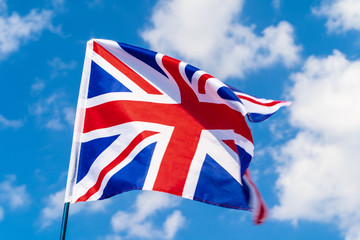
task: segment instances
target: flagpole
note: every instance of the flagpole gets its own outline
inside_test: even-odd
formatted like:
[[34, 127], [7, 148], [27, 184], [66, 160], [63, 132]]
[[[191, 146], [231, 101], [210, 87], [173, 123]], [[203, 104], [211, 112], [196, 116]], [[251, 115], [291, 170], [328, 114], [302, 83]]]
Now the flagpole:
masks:
[[70, 203], [68, 202], [67, 201], [64, 205], [63, 216], [62, 223], [61, 227], [60, 240], [65, 240], [66, 229], [67, 225], [68, 215]]

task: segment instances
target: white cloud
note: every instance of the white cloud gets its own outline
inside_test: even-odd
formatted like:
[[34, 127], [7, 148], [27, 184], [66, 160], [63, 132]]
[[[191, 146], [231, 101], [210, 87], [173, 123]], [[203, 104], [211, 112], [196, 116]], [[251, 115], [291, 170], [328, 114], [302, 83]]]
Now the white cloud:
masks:
[[31, 93], [37, 94], [41, 92], [45, 87], [45, 85], [44, 81], [43, 81], [38, 78], [37, 78], [35, 82], [31, 85]]
[[23, 185], [17, 186], [13, 183], [17, 180], [15, 175], [8, 175], [6, 180], [0, 183], [0, 199], [2, 203], [7, 203], [7, 205], [9, 205], [11, 209], [15, 209], [29, 204], [30, 202], [30, 197], [26, 189], [26, 185]]
[[68, 125], [73, 126], [74, 124], [75, 119], [75, 115], [76, 113], [74, 108], [72, 107], [67, 107], [63, 109], [64, 118], [68, 124]]
[[[38, 124], [46, 128], [54, 130], [62, 130], [68, 126], [73, 127], [75, 118], [75, 108], [70, 106], [69, 102], [66, 99], [66, 94], [60, 91], [58, 91], [45, 98], [40, 98], [35, 102], [29, 106], [29, 113], [35, 117]], [[69, 70], [73, 70], [77, 64], [74, 60], [67, 63], [62, 60], [58, 57], [56, 57], [49, 61], [48, 60], [48, 64], [52, 69], [51, 78], [62, 77], [66, 76]], [[44, 81], [38, 78], [37, 77], [35, 81], [31, 86], [31, 94], [35, 95], [39, 95], [43, 90], [46, 86]], [[0, 119], [0, 125], [1, 123], [1, 117]]]
[[179, 210], [175, 210], [170, 216], [168, 216], [164, 224], [164, 234], [165, 232], [164, 238], [167, 239], [172, 239], [180, 228], [184, 225], [185, 221], [185, 219], [182, 214]]
[[18, 50], [20, 46], [24, 44], [29, 40], [35, 39], [46, 29], [50, 30], [51, 32], [61, 34], [61, 26], [52, 26], [52, 20], [56, 15], [58, 13], [64, 12], [65, 0], [51, 0], [52, 9], [36, 9], [38, 8], [31, 9], [29, 13], [21, 17], [18, 12], [12, 11], [8, 14], [8, 7], [5, 0], [0, 0], [0, 60], [7, 58], [10, 54]]
[[2, 14], [2, 13], [7, 11], [7, 6], [5, 0], [0, 0], [0, 14]]
[[291, 125], [299, 129], [297, 135], [281, 147], [276, 153], [278, 161], [278, 169], [279, 177], [276, 183], [280, 203], [272, 209], [273, 217], [280, 220], [290, 220], [295, 224], [300, 220], [332, 223], [339, 227], [348, 240], [360, 239], [360, 192], [359, 187], [360, 177], [359, 173], [360, 163], [358, 156], [360, 155], [360, 60], [351, 61], [338, 51], [334, 51], [333, 55], [323, 58], [312, 56], [308, 58], [301, 72], [291, 75], [294, 85], [288, 90], [294, 102], [290, 108]]
[[121, 240], [122, 238], [120, 236], [116, 235], [108, 235], [102, 238], [98, 238], [98, 240]]
[[75, 114], [75, 109], [69, 106], [69, 104], [66, 100], [64, 93], [55, 93], [44, 99], [40, 99], [29, 107], [29, 113], [36, 117], [38, 124], [43, 126], [46, 128], [54, 130], [61, 130], [68, 126], [72, 127], [74, 122]]
[[276, 9], [280, 9], [282, 2], [281, 4], [281, 0], [273, 0], [272, 2], [272, 6]]
[[185, 224], [185, 218], [180, 211], [176, 210], [168, 216], [163, 224], [163, 229], [157, 229], [154, 225], [151, 219], [158, 211], [174, 207], [178, 205], [179, 203], [178, 199], [170, 195], [166, 194], [151, 192], [143, 192], [138, 195], [134, 208], [135, 208], [134, 212], [130, 212], [118, 211], [112, 218], [111, 222], [114, 232], [126, 232], [129, 237], [149, 238], [156, 239], [172, 239], [180, 228]]
[[323, 0], [321, 6], [313, 9], [313, 13], [318, 16], [323, 16], [327, 18], [326, 25], [329, 31], [342, 32], [350, 30], [355, 30], [360, 31], [360, 1], [356, 0]]
[[65, 0], [51, 0], [52, 5], [55, 11], [64, 12], [65, 10]]
[[309, 57], [305, 64], [302, 72], [292, 76], [295, 84], [290, 93], [295, 100], [290, 109], [293, 113], [291, 116], [293, 125], [324, 134], [330, 137], [336, 136], [342, 138], [354, 137], [354, 134], [360, 131], [360, 110], [359, 106], [360, 102], [360, 60], [356, 61], [348, 61], [345, 56], [335, 49], [334, 54], [326, 58]]
[[4, 211], [2, 207], [0, 205], [0, 223], [4, 218]]
[[61, 77], [65, 77], [67, 74], [69, 70], [73, 70], [76, 66], [77, 65], [76, 61], [71, 61], [67, 63], [58, 57], [56, 57], [50, 61], [48, 61], [48, 65], [52, 68], [51, 78]]
[[[48, 197], [44, 199], [45, 207], [41, 210], [40, 219], [40, 228], [43, 229], [51, 225], [55, 221], [61, 219], [63, 211], [64, 205], [65, 189], [61, 190], [49, 195]], [[111, 205], [111, 200], [105, 200], [101, 201], [91, 202], [71, 204], [69, 210], [69, 214], [72, 215], [80, 213], [90, 213], [103, 212], [110, 203]]]
[[87, 0], [86, 3], [89, 8], [102, 7], [103, 5], [103, 1], [101, 0]]
[[18, 128], [22, 126], [23, 126], [23, 121], [21, 120], [10, 120], [6, 118], [2, 115], [0, 113], [0, 129], [3, 128]]
[[64, 202], [65, 190], [62, 190], [50, 195], [44, 202], [45, 202], [45, 207], [42, 209], [41, 214], [41, 227], [42, 229], [52, 224], [52, 222], [56, 220], [61, 218], [62, 213], [64, 205]]
[[61, 118], [55, 118], [48, 120], [46, 124], [45, 125], [46, 128], [54, 130], [60, 130], [64, 129], [65, 126], [62, 123], [60, 119]]
[[267, 67], [276, 63], [281, 63], [290, 66], [299, 61], [299, 53], [301, 48], [294, 43], [293, 29], [292, 25], [285, 21], [281, 22], [276, 26], [270, 26], [263, 30], [261, 35], [259, 36], [254, 33], [254, 26], [245, 26], [239, 22], [240, 15], [244, 1], [234, 0], [226, 0], [222, 1], [212, 0], [201, 0], [197, 1], [185, 0], [176, 0], [166, 1], [160, 0], [154, 8], [151, 18], [152, 26], [148, 26], [141, 34], [144, 40], [148, 42], [154, 50], [161, 51], [167, 54], [180, 57], [194, 65], [198, 66], [220, 78], [224, 78], [233, 76], [242, 77], [247, 71]]
[[12, 12], [11, 15], [7, 14], [7, 7], [6, 2], [3, 0], [0, 3], [0, 60], [4, 59], [11, 53], [15, 51], [19, 48], [21, 44], [25, 43], [27, 40], [35, 38], [46, 28], [51, 28], [51, 21], [53, 17], [53, 12], [50, 10], [42, 10], [32, 9], [28, 14], [24, 16], [20, 16], [17, 12]]
[[28, 193], [26, 189], [26, 185], [21, 185], [19, 186], [15, 185], [16, 177], [15, 175], [8, 175], [4, 181], [0, 183], [0, 221], [4, 219], [4, 210], [3, 206], [6, 206], [6, 209], [14, 210], [29, 205], [31, 201], [30, 195]]

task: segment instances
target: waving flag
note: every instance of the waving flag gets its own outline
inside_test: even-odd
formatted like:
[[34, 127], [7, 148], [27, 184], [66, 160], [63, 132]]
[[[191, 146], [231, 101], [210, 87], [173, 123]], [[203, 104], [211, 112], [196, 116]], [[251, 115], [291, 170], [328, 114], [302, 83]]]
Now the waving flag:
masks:
[[224, 207], [256, 211], [256, 223], [262, 222], [266, 216], [266, 207], [247, 170], [254, 152], [253, 139], [245, 118], [255, 122], [264, 120], [289, 102], [259, 99], [240, 92], [231, 88], [209, 74], [189, 64], [159, 53], [125, 44], [107, 40], [94, 39], [88, 42], [80, 90], [65, 200], [71, 203], [104, 199], [126, 191], [135, 190], [148, 190], [165, 192], [186, 198]]

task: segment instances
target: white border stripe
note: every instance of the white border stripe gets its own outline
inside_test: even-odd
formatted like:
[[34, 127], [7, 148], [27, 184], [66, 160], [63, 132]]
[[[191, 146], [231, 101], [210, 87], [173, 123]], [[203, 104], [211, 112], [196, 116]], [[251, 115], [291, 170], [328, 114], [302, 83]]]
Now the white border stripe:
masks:
[[101, 185], [98, 191], [87, 200], [87, 201], [91, 201], [98, 200], [103, 194], [103, 192], [107, 184], [113, 175], [114, 175], [119, 171], [129, 164], [135, 157], [140, 152], [146, 147], [151, 144], [157, 141], [157, 135], [153, 135], [145, 139], [138, 144], [134, 149], [123, 161], [110, 171], [108, 172], [101, 183]]
[[234, 139], [236, 144], [241, 146], [249, 154], [253, 156], [254, 147], [252, 143], [241, 136], [233, 132], [233, 130], [203, 130], [199, 142], [198, 147], [190, 166], [188, 175], [183, 190], [182, 197], [190, 199], [193, 199], [203, 164], [207, 154], [211, 157], [221, 166], [238, 182], [242, 185], [241, 176], [241, 165], [237, 153], [225, 145], [222, 140]]
[[[154, 139], [149, 144], [156, 141], [161, 142], [156, 147], [154, 151], [153, 159], [156, 163], [161, 161], [161, 155], [165, 150], [174, 127], [159, 124], [144, 122], [130, 122], [127, 123], [108, 128], [95, 130], [82, 135], [82, 142], [87, 142], [96, 139], [109, 136], [120, 135], [114, 142], [99, 155], [90, 168], [87, 175], [79, 182], [74, 187], [74, 195], [72, 201], [73, 202], [86, 193], [96, 182], [103, 167], [111, 163], [115, 158], [119, 156], [122, 152], [136, 136], [142, 132], [147, 130], [159, 132], [160, 133], [145, 139]], [[137, 145], [133, 152], [139, 147]], [[155, 170], [151, 171], [155, 173]], [[93, 200], [94, 197], [90, 198]], [[140, 149], [137, 153], [141, 151]], [[146, 181], [152, 180], [150, 179]]]
[[153, 155], [148, 171], [143, 187], [144, 190], [152, 190], [162, 161], [164, 155], [171, 138], [172, 132], [173, 134], [174, 127], [167, 127], [167, 129], [161, 132], [161, 133], [158, 137], [157, 141], [157, 145], [154, 151]]
[[85, 107], [87, 98], [88, 88], [90, 72], [91, 58], [93, 54], [93, 40], [87, 41], [86, 52], [84, 62], [82, 75], [81, 80], [78, 100], [75, 120], [71, 153], [66, 187], [65, 194], [65, 202], [71, 202], [73, 198], [74, 189], [74, 185], [76, 181], [78, 169], [78, 163], [80, 151], [80, 141], [81, 135], [83, 131], [85, 111]]

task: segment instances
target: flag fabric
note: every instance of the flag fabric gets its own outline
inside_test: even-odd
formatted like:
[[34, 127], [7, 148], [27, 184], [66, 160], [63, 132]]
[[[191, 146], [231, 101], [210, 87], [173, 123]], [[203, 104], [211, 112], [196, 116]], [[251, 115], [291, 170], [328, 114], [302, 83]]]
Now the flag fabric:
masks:
[[255, 223], [262, 223], [267, 214], [267, 208], [258, 190], [252, 181], [248, 168], [254, 152], [253, 138], [244, 116], [254, 122], [262, 121], [270, 116], [282, 106], [286, 106], [290, 102], [268, 100], [253, 97], [231, 88], [209, 74], [187, 63], [159, 53], [125, 44], [107, 40], [95, 39], [88, 41], [78, 102], [66, 192], [64, 201], [72, 203], [105, 199], [126, 191], [135, 190], [147, 190], [164, 192], [190, 199], [224, 207], [255, 211]]

